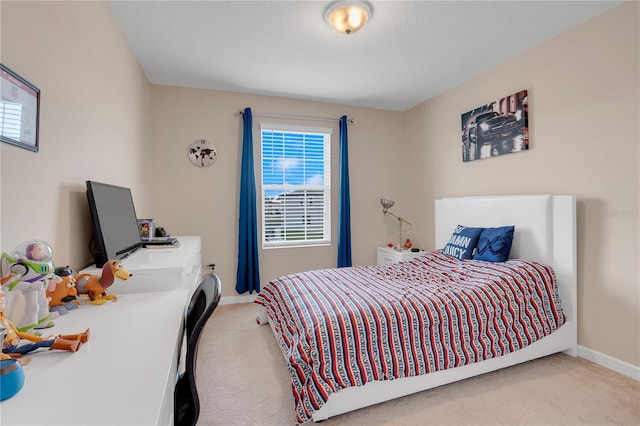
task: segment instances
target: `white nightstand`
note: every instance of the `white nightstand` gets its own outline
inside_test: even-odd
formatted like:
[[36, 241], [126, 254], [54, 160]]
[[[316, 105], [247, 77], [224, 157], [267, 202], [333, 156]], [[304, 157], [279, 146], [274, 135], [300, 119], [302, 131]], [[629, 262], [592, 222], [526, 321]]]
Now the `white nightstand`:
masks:
[[410, 249], [399, 251], [392, 248], [384, 247], [377, 247], [377, 263], [378, 265], [397, 262], [403, 261], [407, 261], [422, 255], [426, 253], [426, 251], [412, 252]]

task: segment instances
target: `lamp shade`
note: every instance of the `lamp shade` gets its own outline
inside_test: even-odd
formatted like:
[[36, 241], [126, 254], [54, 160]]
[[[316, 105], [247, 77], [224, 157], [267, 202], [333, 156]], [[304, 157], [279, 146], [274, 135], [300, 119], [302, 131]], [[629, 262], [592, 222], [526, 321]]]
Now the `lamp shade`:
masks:
[[372, 8], [368, 2], [360, 1], [336, 1], [329, 5], [325, 12], [325, 20], [334, 28], [340, 32], [348, 35], [356, 32], [372, 17]]
[[380, 199], [380, 202], [383, 208], [383, 213], [386, 214], [387, 214], [388, 209], [392, 207], [395, 204], [394, 201], [387, 199]]

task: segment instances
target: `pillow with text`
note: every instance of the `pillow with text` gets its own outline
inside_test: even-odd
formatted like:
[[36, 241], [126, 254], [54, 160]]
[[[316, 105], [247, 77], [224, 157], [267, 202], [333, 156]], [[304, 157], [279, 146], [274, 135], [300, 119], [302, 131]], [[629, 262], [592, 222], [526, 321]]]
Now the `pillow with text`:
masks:
[[449, 241], [445, 246], [443, 250], [443, 253], [457, 258], [461, 260], [470, 259], [473, 257], [473, 252], [477, 245], [480, 235], [484, 228], [480, 228], [466, 227], [462, 225], [458, 225], [455, 229]]

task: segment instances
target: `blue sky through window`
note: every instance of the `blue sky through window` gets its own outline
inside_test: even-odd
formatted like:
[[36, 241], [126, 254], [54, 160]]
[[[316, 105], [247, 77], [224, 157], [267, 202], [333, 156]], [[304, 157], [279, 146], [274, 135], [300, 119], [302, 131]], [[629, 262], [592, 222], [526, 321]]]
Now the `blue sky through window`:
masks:
[[289, 191], [295, 191], [297, 186], [304, 185], [324, 185], [324, 135], [298, 132], [290, 132], [262, 130], [262, 163], [263, 185], [273, 185], [284, 186], [279, 189], [268, 189], [263, 193], [268, 197], [273, 197]]

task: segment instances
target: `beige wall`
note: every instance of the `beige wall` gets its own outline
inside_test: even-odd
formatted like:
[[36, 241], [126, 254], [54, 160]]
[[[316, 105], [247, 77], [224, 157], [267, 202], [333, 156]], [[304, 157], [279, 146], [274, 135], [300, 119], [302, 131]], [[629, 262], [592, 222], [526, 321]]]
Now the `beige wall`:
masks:
[[[433, 199], [442, 196], [519, 193], [569, 193], [578, 195], [580, 344], [635, 365], [640, 365], [639, 347], [638, 240], [639, 99], [638, 76], [638, 3], [630, 2], [548, 42], [474, 80], [404, 113], [274, 98], [148, 85], [104, 2], [0, 2], [1, 28], [1, 61], [42, 89], [41, 151], [37, 154], [0, 143], [0, 230], [2, 251], [7, 251], [26, 238], [39, 237], [54, 245], [56, 264], [88, 264], [87, 246], [89, 221], [84, 190], [85, 179], [105, 181], [132, 187], [138, 215], [154, 217], [173, 234], [198, 234], [203, 236], [203, 262], [215, 262], [223, 279], [225, 296], [234, 295], [237, 242], [237, 197], [240, 156], [241, 122], [236, 110], [248, 106], [257, 112], [336, 117], [346, 114], [357, 122], [349, 127], [353, 255], [355, 265], [375, 262], [375, 247], [395, 238], [396, 222], [382, 216], [378, 200], [382, 196], [396, 200], [394, 210], [415, 224], [408, 235], [420, 246], [433, 249]], [[524, 89], [529, 89], [531, 140], [530, 151], [462, 164], [460, 150], [460, 115], [484, 102]], [[261, 270], [263, 281], [285, 272], [335, 265], [336, 247], [275, 250], [261, 253]], [[191, 141], [203, 138], [215, 142], [220, 156], [212, 168], [198, 169], [188, 162], [185, 149]], [[334, 176], [337, 180], [337, 125], [333, 151]]]
[[[403, 202], [411, 196], [410, 185], [400, 176], [403, 159], [401, 155], [402, 113], [259, 96], [161, 86], [152, 86], [154, 151], [154, 219], [174, 235], [201, 235], [203, 240], [203, 263], [216, 263], [225, 296], [236, 296], [235, 285], [237, 261], [238, 197], [242, 142], [242, 119], [237, 111], [250, 106], [253, 112], [256, 176], [259, 180], [259, 122], [279, 122], [317, 127], [332, 127], [332, 180], [335, 184], [332, 196], [332, 239], [337, 240], [339, 152], [339, 134], [337, 118], [344, 115], [354, 119], [356, 124], [348, 126], [349, 139], [353, 264], [375, 264], [375, 247], [393, 239], [396, 234], [395, 223], [382, 215], [379, 199], [383, 196], [397, 200], [397, 209], [405, 209]], [[260, 250], [260, 266], [262, 282], [296, 271], [337, 266], [337, 244], [331, 246]], [[195, 167], [187, 158], [187, 146], [196, 139], [205, 139], [214, 143], [218, 151], [217, 161], [208, 168]], [[260, 117], [260, 113], [336, 118], [335, 122], [288, 120]], [[417, 241], [425, 242], [419, 234], [411, 233]]]
[[[473, 194], [576, 194], [578, 202], [578, 236], [579, 344], [635, 365], [640, 365], [639, 200], [639, 147], [640, 137], [639, 2], [629, 2], [543, 44], [479, 77], [417, 107], [407, 113], [409, 151], [416, 153], [427, 166], [420, 171], [416, 188], [423, 195], [417, 208], [425, 212], [421, 228], [426, 230], [428, 242], [433, 239], [432, 199], [440, 197]], [[460, 132], [460, 115], [480, 105], [524, 89], [529, 90], [530, 151], [465, 163], [461, 161]]]
[[92, 263], [87, 249], [91, 226], [85, 192], [85, 180], [103, 181], [132, 188], [136, 205], [141, 215], [151, 214], [150, 86], [117, 26], [106, 4], [101, 2], [16, 2], [3, 0], [0, 4], [1, 16], [1, 62], [41, 89], [40, 150], [36, 153], [1, 143], [1, 250], [9, 251], [22, 241], [32, 238], [44, 239], [53, 246], [55, 264], [68, 264], [77, 269]]

